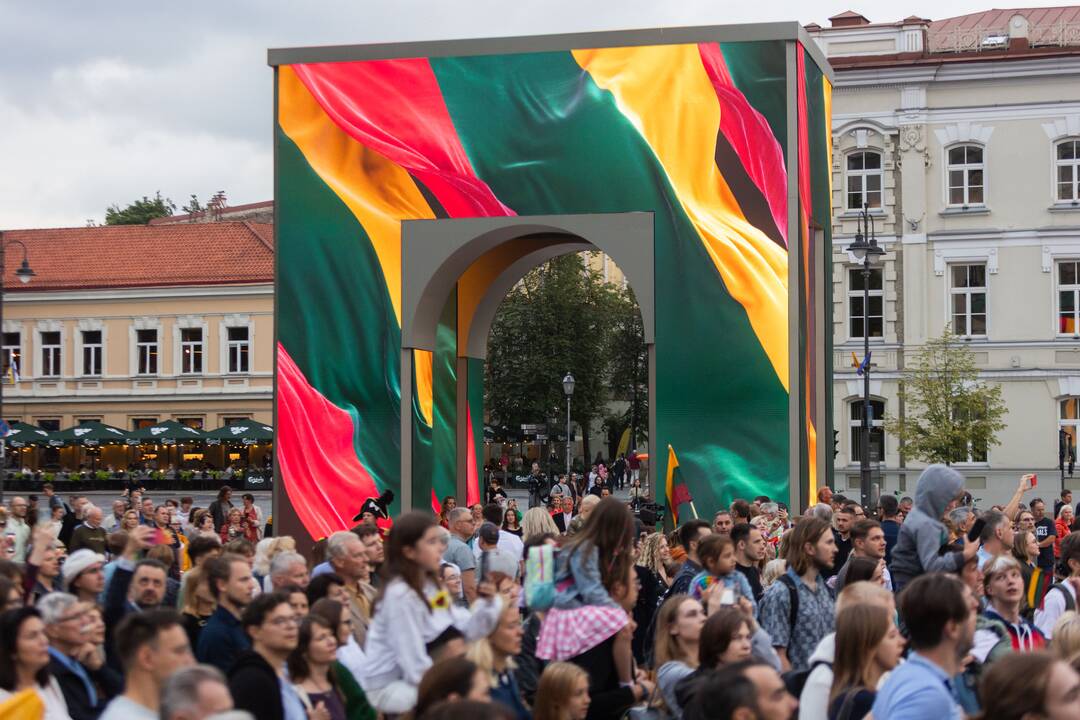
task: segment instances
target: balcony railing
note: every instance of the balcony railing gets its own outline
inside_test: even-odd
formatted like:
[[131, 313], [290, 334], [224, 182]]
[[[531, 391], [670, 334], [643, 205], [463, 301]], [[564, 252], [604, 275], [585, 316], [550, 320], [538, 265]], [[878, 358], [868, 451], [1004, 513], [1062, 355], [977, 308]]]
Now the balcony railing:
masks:
[[[1010, 37], [1007, 29], [1000, 27], [976, 27], [969, 28], [957, 28], [950, 30], [931, 32], [928, 39], [928, 49], [930, 53], [951, 53], [996, 51], [1006, 49], [1009, 44]], [[1032, 47], [1063, 47], [1080, 45], [1080, 22], [1059, 22], [1030, 26], [1028, 33], [1029, 42]]]

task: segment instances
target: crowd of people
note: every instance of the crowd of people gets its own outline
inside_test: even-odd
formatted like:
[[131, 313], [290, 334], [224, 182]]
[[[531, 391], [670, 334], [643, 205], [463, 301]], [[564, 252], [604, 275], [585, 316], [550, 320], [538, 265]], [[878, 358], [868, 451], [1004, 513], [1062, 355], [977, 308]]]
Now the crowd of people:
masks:
[[260, 720], [368, 720], [406, 716], [420, 720], [577, 720], [733, 718], [739, 720], [877, 720], [974, 717], [997, 720], [1080, 718], [1080, 532], [1073, 532], [1072, 496], [1063, 491], [1051, 518], [1024, 475], [1008, 504], [977, 510], [955, 469], [934, 465], [921, 474], [913, 498], [885, 495], [870, 509], [822, 487], [814, 504], [796, 513], [768, 496], [735, 500], [707, 520], [694, 517], [663, 533], [639, 507], [641, 498], [617, 499], [599, 468], [585, 479], [557, 478], [524, 513], [496, 481], [485, 489], [485, 502], [458, 506], [456, 497], [441, 498], [439, 510], [386, 517], [387, 495], [358, 516], [359, 524], [304, 547], [288, 536], [274, 536], [250, 495], [234, 506], [227, 486], [207, 509], [133, 490], [104, 510], [79, 497], [63, 499], [47, 486], [43, 498], [12, 497], [0, 515], [0, 717], [88, 720], [194, 720], [251, 717]]

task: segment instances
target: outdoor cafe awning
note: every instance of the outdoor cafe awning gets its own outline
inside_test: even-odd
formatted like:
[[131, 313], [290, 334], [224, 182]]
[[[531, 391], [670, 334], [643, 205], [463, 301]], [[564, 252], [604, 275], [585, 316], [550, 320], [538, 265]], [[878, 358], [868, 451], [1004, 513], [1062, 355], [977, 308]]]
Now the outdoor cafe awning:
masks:
[[200, 430], [171, 419], [128, 433], [127, 443], [132, 445], [151, 444], [169, 445], [195, 443], [202, 443], [207, 435]]
[[55, 447], [79, 445], [86, 447], [94, 447], [102, 445], [121, 444], [126, 442], [128, 438], [128, 433], [118, 428], [96, 421], [92, 421], [53, 433], [48, 441], [49, 445]]
[[245, 420], [234, 422], [228, 425], [205, 434], [207, 445], [215, 445], [226, 443], [249, 445], [272, 442], [274, 438], [274, 432], [272, 427], [256, 421]]
[[10, 424], [11, 432], [4, 438], [6, 446], [16, 448], [22, 448], [31, 445], [36, 445], [43, 446], [47, 446], [52, 434], [36, 426], [20, 422]]

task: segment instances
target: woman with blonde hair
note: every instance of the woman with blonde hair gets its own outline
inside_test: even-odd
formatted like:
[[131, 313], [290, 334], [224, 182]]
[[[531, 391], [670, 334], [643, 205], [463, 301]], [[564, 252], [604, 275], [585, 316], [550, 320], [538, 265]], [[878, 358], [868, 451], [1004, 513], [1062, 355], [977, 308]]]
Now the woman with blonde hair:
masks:
[[539, 680], [536, 702], [532, 714], [533, 720], [585, 720], [590, 703], [588, 674], [580, 666], [567, 662], [553, 662], [545, 668]]
[[905, 643], [888, 610], [882, 606], [861, 603], [844, 607], [837, 616], [832, 688], [830, 693], [828, 714], [829, 720], [860, 720], [871, 711], [881, 677], [896, 667], [901, 658]]
[[260, 539], [255, 547], [255, 557], [252, 572], [258, 581], [264, 592], [268, 592], [272, 590], [269, 577], [271, 563], [275, 556], [284, 552], [296, 552], [296, 541], [291, 535]]
[[646, 536], [641, 544], [637, 561], [637, 565], [650, 571], [665, 588], [670, 586], [673, 578], [668, 575], [665, 565], [671, 561], [671, 553], [667, 538], [663, 533], [655, 532]]
[[560, 532], [551, 515], [543, 507], [535, 507], [528, 510], [524, 515], [521, 522], [522, 539], [527, 542], [531, 536], [549, 533], [559, 536]]
[[654, 666], [657, 670], [657, 685], [667, 706], [677, 717], [682, 715], [677, 701], [675, 690], [680, 680], [691, 674], [698, 667], [700, 638], [706, 618], [705, 611], [700, 602], [684, 594], [676, 594], [666, 600], [657, 612], [654, 646]]
[[189, 569], [184, 575], [181, 612], [182, 624], [188, 636], [192, 648], [197, 647], [199, 636], [217, 607], [217, 603], [209, 584], [209, 579], [202, 566]]
[[1058, 619], [1053, 628], [1051, 650], [1055, 656], [1070, 663], [1075, 668], [1080, 660], [1080, 614], [1075, 611], [1066, 611]]

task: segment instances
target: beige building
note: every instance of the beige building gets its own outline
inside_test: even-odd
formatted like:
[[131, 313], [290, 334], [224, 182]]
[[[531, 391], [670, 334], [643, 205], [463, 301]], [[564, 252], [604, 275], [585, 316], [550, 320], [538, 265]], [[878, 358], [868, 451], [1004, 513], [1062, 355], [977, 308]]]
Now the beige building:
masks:
[[[851, 367], [851, 352], [862, 353], [864, 327], [869, 329], [874, 365], [872, 384], [874, 425], [886, 414], [898, 416], [897, 381], [905, 362], [948, 324], [970, 344], [983, 380], [1001, 384], [1008, 412], [1000, 446], [973, 449], [961, 466], [973, 494], [985, 503], [1008, 499], [1021, 473], [1039, 472], [1039, 494], [1051, 498], [1062, 488], [1057, 468], [1059, 428], [1076, 438], [1080, 397], [1080, 7], [992, 11], [932, 22], [914, 16], [898, 22], [874, 23], [851, 11], [831, 18], [831, 27], [808, 27], [837, 72], [833, 99], [834, 427], [839, 430], [839, 452], [835, 460], [836, 486], [842, 490], [858, 488], [862, 383]], [[872, 273], [869, 308], [863, 308], [861, 269], [844, 249], [855, 235], [856, 209], [868, 204], [886, 254]], [[869, 453], [885, 491], [913, 492], [920, 465], [901, 458], [896, 440], [877, 429]], [[1080, 489], [1080, 473], [1064, 485]]]
[[[35, 424], [47, 429], [63, 429], [87, 420], [99, 420], [127, 431], [168, 419], [211, 430], [240, 418], [272, 422], [273, 354], [273, 228], [265, 223], [223, 222], [4, 231], [7, 254], [4, 283], [2, 354], [4, 419]], [[22, 260], [22, 249], [14, 240], [25, 245], [28, 262], [37, 275], [25, 286], [14, 275]]]

